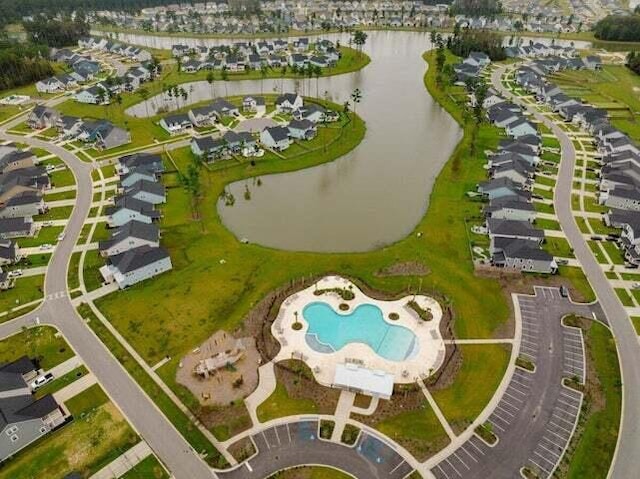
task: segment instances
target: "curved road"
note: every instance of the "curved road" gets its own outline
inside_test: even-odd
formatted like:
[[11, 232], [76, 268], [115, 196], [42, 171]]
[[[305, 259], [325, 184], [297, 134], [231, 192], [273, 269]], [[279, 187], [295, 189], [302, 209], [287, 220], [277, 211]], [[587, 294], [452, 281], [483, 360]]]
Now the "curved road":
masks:
[[521, 105], [537, 119], [548, 126], [561, 142], [562, 156], [554, 196], [554, 202], [557, 215], [563, 230], [593, 289], [606, 316], [616, 340], [623, 381], [623, 397], [621, 426], [618, 439], [618, 446], [609, 476], [615, 478], [625, 479], [638, 476], [640, 461], [638, 454], [640, 447], [640, 377], [640, 347], [637, 334], [632, 325], [624, 308], [619, 300], [600, 265], [598, 264], [579, 229], [571, 210], [571, 197], [576, 151], [571, 139], [560, 127], [533, 108], [523, 103], [501, 84], [501, 79], [507, 67], [502, 67], [493, 71], [491, 79], [492, 85], [505, 97]]
[[31, 146], [45, 149], [61, 158], [73, 172], [77, 186], [77, 200], [65, 231], [65, 238], [57, 244], [49, 264], [45, 280], [45, 298], [40, 307], [28, 314], [0, 325], [0, 337], [5, 337], [20, 331], [20, 327], [34, 325], [37, 321], [57, 327], [74, 350], [98, 379], [101, 385], [137, 431], [177, 478], [209, 479], [215, 476], [210, 469], [137, 384], [76, 312], [67, 293], [67, 267], [75, 245], [91, 206], [92, 193], [91, 165], [83, 162], [64, 148], [33, 138], [10, 135], [5, 132], [21, 117], [0, 129], [0, 139], [26, 143]]

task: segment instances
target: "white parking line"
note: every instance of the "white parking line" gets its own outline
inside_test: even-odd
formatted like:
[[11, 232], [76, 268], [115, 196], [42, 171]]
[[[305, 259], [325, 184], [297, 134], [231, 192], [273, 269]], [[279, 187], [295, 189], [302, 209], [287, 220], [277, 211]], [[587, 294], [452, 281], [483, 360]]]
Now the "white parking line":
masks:
[[564, 437], [558, 434], [554, 431], [547, 427], [546, 430], [549, 433], [553, 434], [553, 435], [558, 437], [565, 445], [569, 438]]
[[545, 446], [540, 442], [537, 446], [543, 449], [554, 458], [555, 462], [556, 461], [559, 459], [560, 455], [556, 452], [552, 450]]
[[543, 471], [544, 471], [548, 474], [551, 472], [547, 470], [548, 469], [544, 467], [539, 464], [531, 458], [527, 459], [534, 464], [537, 467]]
[[455, 456], [457, 460], [461, 462], [464, 467], [468, 470], [470, 470], [470, 467], [458, 456], [457, 451], [453, 453], [453, 456]]
[[268, 449], [270, 450], [271, 448], [268, 440], [267, 439], [265, 433], [264, 435], [264, 431], [261, 432], [261, 433], [264, 439], [265, 443], [266, 444]]
[[478, 452], [484, 456], [485, 454], [484, 450], [483, 452], [471, 439], [468, 441], [468, 445], [469, 444], [475, 448]]
[[561, 451], [564, 447], [564, 445], [562, 444], [558, 444], [558, 443], [553, 441], [546, 435], [545, 435], [540, 439], [546, 441], [553, 445], [555, 447], [560, 448]]
[[393, 474], [401, 465], [405, 463], [405, 461], [403, 458], [399, 463], [399, 464], [394, 467], [389, 473], [389, 474]]
[[289, 427], [289, 423], [284, 424], [286, 425], [287, 435], [288, 433], [289, 443], [291, 443], [292, 442], [291, 435]]
[[577, 406], [570, 404], [565, 401], [561, 400], [563, 399], [558, 398], [558, 402], [563, 404], [564, 405], [569, 407], [577, 411], [579, 411], [579, 409]]
[[277, 431], [277, 427], [275, 427], [273, 428], [277, 441], [278, 441], [278, 445], [281, 445], [282, 444], [280, 440], [279, 435]]
[[498, 406], [496, 408], [497, 411], [498, 409], [506, 414], [511, 417], [515, 417], [515, 414], [512, 413], [508, 411], [502, 407], [501, 407], [499, 403]]
[[445, 461], [454, 471], [458, 476], [462, 477], [462, 476], [459, 471], [455, 468], [447, 458]]
[[449, 477], [446, 473], [440, 466], [439, 464], [436, 466], [445, 477], [445, 478], [449, 479]]
[[[550, 461], [544, 456], [539, 453], [540, 452], [534, 451], [535, 456], [536, 455], [545, 461], [552, 465], [553, 468], [554, 464], [554, 463]], [[543, 469], [548, 472], [550, 472], [547, 468]]]
[[475, 458], [470, 452], [466, 450], [465, 445], [458, 449], [464, 451], [466, 455], [470, 457], [474, 462], [478, 463], [478, 459]]

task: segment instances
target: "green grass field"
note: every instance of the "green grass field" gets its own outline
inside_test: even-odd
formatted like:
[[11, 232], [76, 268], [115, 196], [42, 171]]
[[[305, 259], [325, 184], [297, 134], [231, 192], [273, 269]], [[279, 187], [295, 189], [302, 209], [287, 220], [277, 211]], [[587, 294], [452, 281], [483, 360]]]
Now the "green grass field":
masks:
[[[6, 311], [12, 308], [25, 304], [43, 297], [44, 275], [34, 275], [36, 276], [17, 277], [14, 288], [4, 291], [0, 291], [0, 311]], [[0, 323], [6, 318], [0, 316]]]
[[53, 327], [45, 326], [41, 326], [23, 331], [0, 341], [0, 362], [9, 362], [15, 360], [24, 355], [39, 361], [41, 367], [46, 370], [55, 366], [74, 356], [74, 353], [66, 342], [57, 332]]
[[156, 458], [155, 456], [151, 455], [144, 459], [118, 479], [168, 479], [169, 475], [164, 468]]

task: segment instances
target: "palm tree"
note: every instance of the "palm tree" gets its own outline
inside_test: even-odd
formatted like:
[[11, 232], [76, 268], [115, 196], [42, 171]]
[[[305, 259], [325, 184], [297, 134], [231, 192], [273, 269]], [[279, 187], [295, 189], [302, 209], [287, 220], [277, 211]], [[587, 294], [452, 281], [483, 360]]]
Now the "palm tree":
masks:
[[354, 115], [355, 117], [356, 113], [356, 109], [357, 105], [362, 99], [362, 94], [359, 88], [357, 88], [352, 92], [351, 97], [351, 99], [353, 103], [354, 109], [353, 107]]
[[261, 94], [263, 94], [263, 88], [264, 80], [266, 77], [268, 72], [267, 69], [266, 65], [263, 63], [262, 63], [260, 68], [261, 78]]
[[368, 37], [368, 36], [365, 32], [360, 30], [355, 30], [357, 31], [354, 31], [352, 36], [353, 40], [354, 45], [355, 44], [360, 55], [362, 55], [362, 49], [365, 44]]
[[322, 70], [321, 67], [316, 65], [314, 68], [314, 73], [316, 77], [316, 97], [319, 97], [319, 79], [322, 74]]
[[224, 81], [225, 89], [225, 96], [228, 96], [228, 90], [227, 83], [228, 77], [227, 66], [225, 65], [223, 65], [221, 73], [222, 79]]
[[210, 87], [211, 95], [212, 99], [215, 95], [214, 94], [214, 88], [213, 88], [215, 77], [213, 72], [211, 71], [210, 70], [207, 74], [206, 79]]

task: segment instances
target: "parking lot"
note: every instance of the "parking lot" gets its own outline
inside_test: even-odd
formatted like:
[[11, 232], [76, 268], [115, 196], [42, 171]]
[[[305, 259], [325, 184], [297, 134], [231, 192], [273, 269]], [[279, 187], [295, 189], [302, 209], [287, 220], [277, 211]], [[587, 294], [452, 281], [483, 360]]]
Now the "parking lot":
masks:
[[572, 434], [579, 415], [582, 398], [581, 393], [563, 386], [562, 378], [568, 377], [584, 382], [584, 351], [581, 330], [561, 326], [561, 317], [571, 313], [592, 317], [595, 306], [575, 305], [561, 295], [557, 288], [536, 288], [535, 296], [519, 295], [518, 302], [522, 320], [522, 338], [520, 355], [535, 364], [535, 372], [517, 368], [498, 404], [488, 419], [494, 433], [499, 441], [492, 447], [474, 435], [459, 448], [431, 469], [437, 479], [480, 478], [509, 478], [520, 477], [520, 469], [525, 466], [534, 471], [541, 478], [547, 478], [552, 475]]
[[355, 446], [351, 447], [323, 440], [318, 437], [318, 420], [304, 420], [271, 427], [251, 437], [259, 453], [232, 470], [216, 473], [220, 478], [266, 478], [283, 469], [308, 464], [325, 465], [341, 469], [358, 478], [381, 478], [400, 479], [412, 472], [413, 468], [389, 445], [381, 440], [366, 433], [361, 434]]

